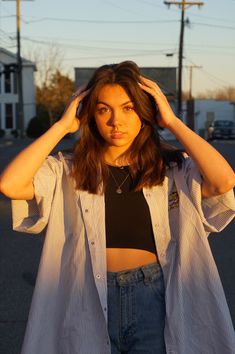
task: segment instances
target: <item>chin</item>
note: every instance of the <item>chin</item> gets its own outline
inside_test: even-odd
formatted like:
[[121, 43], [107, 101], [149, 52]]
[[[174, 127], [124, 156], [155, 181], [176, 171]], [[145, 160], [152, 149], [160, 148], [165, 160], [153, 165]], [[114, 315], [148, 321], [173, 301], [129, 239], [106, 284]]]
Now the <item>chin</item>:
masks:
[[118, 140], [119, 141], [113, 141], [108, 143], [109, 145], [119, 147], [126, 147], [128, 148], [131, 144], [131, 143]]

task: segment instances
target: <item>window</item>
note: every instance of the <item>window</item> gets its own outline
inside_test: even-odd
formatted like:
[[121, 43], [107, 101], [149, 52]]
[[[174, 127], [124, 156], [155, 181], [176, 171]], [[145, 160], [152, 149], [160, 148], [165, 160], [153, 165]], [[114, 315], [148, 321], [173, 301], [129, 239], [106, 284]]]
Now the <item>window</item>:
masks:
[[2, 116], [2, 110], [1, 112], [2, 106], [0, 102], [0, 129], [4, 128], [3, 127]]
[[5, 93], [11, 93], [11, 73], [9, 72], [5, 72]]
[[15, 127], [16, 129], [20, 129], [19, 116], [19, 104], [17, 103], [15, 103], [15, 115], [16, 123]]
[[13, 127], [13, 105], [11, 104], [5, 104], [5, 129], [12, 129]]
[[13, 93], [16, 94], [18, 93], [18, 81], [17, 72], [14, 72], [13, 75]]
[[1, 72], [0, 77], [0, 95], [2, 92], [2, 88], [3, 78], [4, 76], [3, 75], [4, 67], [2, 63], [0, 63], [0, 74]]

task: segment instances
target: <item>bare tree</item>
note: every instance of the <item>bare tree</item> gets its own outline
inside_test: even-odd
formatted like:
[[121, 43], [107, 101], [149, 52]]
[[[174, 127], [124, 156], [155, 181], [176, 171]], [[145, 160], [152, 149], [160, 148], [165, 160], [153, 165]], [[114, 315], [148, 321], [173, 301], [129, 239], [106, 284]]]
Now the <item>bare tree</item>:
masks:
[[199, 99], [211, 99], [229, 101], [235, 101], [235, 87], [233, 86], [229, 86], [224, 88], [212, 90], [208, 90], [205, 92], [198, 94], [196, 98]]
[[63, 70], [63, 53], [61, 49], [58, 45], [52, 43], [47, 46], [38, 46], [32, 45], [28, 51], [26, 55], [27, 58], [36, 64], [37, 72], [36, 70], [35, 76], [36, 82], [36, 86], [41, 87], [47, 87], [50, 83], [52, 77], [58, 69], [61, 73]]
[[37, 113], [37, 117], [42, 120], [48, 119], [50, 126], [59, 118], [72, 94], [74, 87], [74, 83], [68, 75], [63, 73], [63, 52], [57, 45], [51, 44], [50, 46], [42, 47], [32, 47], [27, 57], [36, 64], [37, 70], [35, 77], [36, 79], [36, 95]]

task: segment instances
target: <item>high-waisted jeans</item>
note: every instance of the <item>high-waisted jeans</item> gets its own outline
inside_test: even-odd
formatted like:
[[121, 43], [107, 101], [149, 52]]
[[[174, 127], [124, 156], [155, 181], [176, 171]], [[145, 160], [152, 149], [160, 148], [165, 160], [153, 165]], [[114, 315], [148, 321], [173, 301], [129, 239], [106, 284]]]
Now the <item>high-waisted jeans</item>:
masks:
[[112, 354], [166, 354], [164, 338], [165, 312], [165, 291], [162, 270], [159, 263], [155, 262], [138, 268], [116, 272], [107, 272], [108, 296], [108, 328], [111, 344]]

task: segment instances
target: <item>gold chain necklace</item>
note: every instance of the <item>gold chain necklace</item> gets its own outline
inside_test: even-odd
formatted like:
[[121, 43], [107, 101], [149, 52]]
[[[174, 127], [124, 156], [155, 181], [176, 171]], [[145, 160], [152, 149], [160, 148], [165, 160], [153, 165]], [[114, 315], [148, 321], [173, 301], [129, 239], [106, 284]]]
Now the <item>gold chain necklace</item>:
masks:
[[124, 180], [121, 182], [121, 184], [118, 183], [111, 171], [111, 169], [109, 169], [109, 173], [110, 171], [111, 176], [113, 179], [117, 187], [116, 192], [118, 194], [122, 194], [122, 192], [123, 192], [121, 188], [128, 178], [129, 176], [129, 171], [128, 173]]

